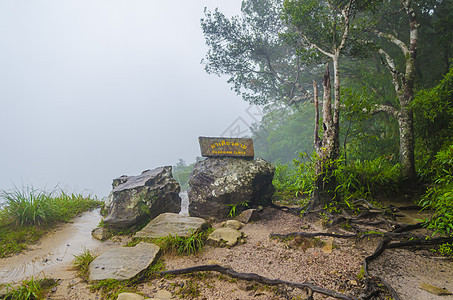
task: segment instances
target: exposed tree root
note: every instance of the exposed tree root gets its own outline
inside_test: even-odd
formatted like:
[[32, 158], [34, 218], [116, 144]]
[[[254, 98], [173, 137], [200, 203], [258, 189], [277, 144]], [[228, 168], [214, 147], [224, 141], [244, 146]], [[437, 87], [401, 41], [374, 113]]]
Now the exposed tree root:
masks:
[[303, 237], [312, 237], [323, 236], [339, 238], [356, 238], [360, 236], [357, 234], [336, 234], [324, 232], [306, 233], [308, 232], [291, 232], [293, 233], [283, 234], [270, 234], [270, 238], [282, 238], [280, 239], [290, 238], [298, 236]]
[[217, 272], [235, 278], [248, 281], [252, 281], [263, 284], [268, 285], [276, 286], [277, 285], [283, 285], [287, 286], [306, 290], [309, 296], [308, 299], [312, 299], [312, 294], [317, 293], [333, 297], [338, 299], [353, 300], [357, 298], [347, 295], [331, 290], [319, 287], [310, 283], [299, 283], [286, 281], [278, 279], [272, 279], [253, 273], [240, 273], [228, 268], [218, 265], [213, 265], [203, 265], [180, 269], [164, 271], [159, 274], [164, 275], [176, 275], [187, 274], [197, 272], [207, 272], [205, 271]]
[[[365, 201], [365, 205], [360, 215], [355, 217], [351, 216], [345, 212], [339, 216], [330, 215], [332, 219], [329, 226], [334, 226], [346, 222], [350, 225], [354, 224], [368, 226], [375, 226], [384, 225], [388, 230], [380, 234], [375, 232], [367, 233], [358, 228], [354, 227], [357, 232], [356, 234], [339, 234], [324, 232], [306, 233], [308, 232], [294, 232], [286, 234], [271, 234], [270, 238], [289, 238], [298, 236], [303, 237], [311, 237], [324, 236], [338, 238], [361, 238], [369, 236], [379, 236], [383, 239], [378, 245], [373, 254], [365, 258], [363, 264], [365, 276], [365, 287], [359, 299], [379, 299], [382, 293], [386, 294], [396, 300], [400, 299], [397, 293], [389, 283], [379, 276], [370, 276], [368, 268], [370, 263], [381, 255], [387, 249], [391, 249], [418, 246], [423, 246], [449, 243], [453, 242], [453, 237], [447, 237], [433, 238], [412, 234], [411, 235], [410, 231], [422, 228], [424, 223], [410, 224], [403, 224], [396, 222], [394, 212], [412, 209], [418, 209], [419, 207], [410, 206], [401, 208], [389, 207], [385, 209], [377, 209]], [[394, 220], [388, 220], [389, 217]], [[397, 239], [400, 241], [392, 241]]]

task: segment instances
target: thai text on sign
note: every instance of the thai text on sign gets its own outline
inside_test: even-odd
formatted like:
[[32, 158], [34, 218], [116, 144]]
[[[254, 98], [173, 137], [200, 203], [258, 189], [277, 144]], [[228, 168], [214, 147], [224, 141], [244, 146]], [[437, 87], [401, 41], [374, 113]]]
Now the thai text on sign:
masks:
[[253, 158], [254, 156], [253, 140], [250, 138], [234, 138], [212, 137], [199, 137], [199, 142], [202, 156], [207, 157], [246, 157]]

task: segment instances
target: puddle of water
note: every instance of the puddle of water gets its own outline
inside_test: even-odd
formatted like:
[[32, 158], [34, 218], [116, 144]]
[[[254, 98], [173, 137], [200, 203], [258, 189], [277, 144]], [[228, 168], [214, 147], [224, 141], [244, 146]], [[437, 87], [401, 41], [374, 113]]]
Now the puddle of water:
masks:
[[181, 198], [181, 210], [179, 214], [182, 215], [189, 216], [188, 207], [189, 209], [189, 201], [187, 191], [183, 191], [179, 194]]
[[97, 227], [101, 219], [99, 210], [92, 211], [83, 213], [80, 217], [73, 218], [73, 223], [65, 224], [63, 228], [43, 238], [38, 245], [31, 246], [33, 249], [12, 257], [0, 259], [0, 283], [6, 283], [17, 282], [31, 276], [36, 276], [57, 265], [66, 265], [74, 259], [74, 255], [79, 255], [85, 248], [89, 249], [93, 249], [100, 245], [101, 242], [91, 237], [91, 232], [93, 228]]

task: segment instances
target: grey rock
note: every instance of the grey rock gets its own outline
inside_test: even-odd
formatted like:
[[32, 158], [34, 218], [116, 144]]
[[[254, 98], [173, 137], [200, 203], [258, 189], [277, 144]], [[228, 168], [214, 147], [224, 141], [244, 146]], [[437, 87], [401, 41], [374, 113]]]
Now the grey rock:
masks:
[[94, 229], [93, 229], [91, 233], [92, 237], [99, 240], [103, 241], [109, 239], [112, 235], [106, 228], [102, 227], [98, 227]]
[[143, 229], [136, 233], [135, 237], [142, 237], [155, 238], [168, 236], [169, 234], [184, 237], [189, 236], [190, 234], [199, 230], [205, 230], [211, 227], [211, 225], [201, 218], [191, 217], [173, 213], [163, 213], [148, 223]]
[[157, 257], [161, 249], [155, 244], [141, 242], [134, 247], [121, 247], [112, 249], [100, 255], [91, 262], [89, 266], [90, 276], [90, 280], [102, 280], [107, 279], [126, 280], [132, 278], [152, 264]]
[[237, 213], [245, 208], [238, 203], [246, 203], [251, 207], [255, 207], [259, 205], [268, 205], [275, 190], [272, 183], [275, 168], [269, 163], [261, 159], [254, 160], [223, 157], [225, 158], [210, 158], [197, 162], [191, 175], [189, 181], [190, 188], [188, 194], [190, 203], [189, 208], [189, 214], [192, 216], [206, 218], [213, 217], [217, 220], [225, 220], [234, 205]]
[[232, 247], [236, 245], [241, 238], [243, 234], [239, 231], [231, 228], [225, 227], [224, 228], [220, 228], [211, 233], [208, 237], [207, 242], [209, 245], [213, 246], [217, 246], [224, 247], [222, 246]]
[[129, 227], [139, 222], [146, 217], [153, 218], [164, 212], [179, 212], [181, 205], [181, 198], [179, 197], [180, 187], [178, 183], [173, 179], [170, 165], [165, 167], [161, 167], [151, 170], [144, 171], [141, 175], [135, 176], [123, 176], [113, 180], [113, 190], [105, 202], [105, 207], [108, 212], [104, 222], [109, 225], [116, 227], [124, 228]]
[[228, 221], [224, 222], [223, 227], [226, 227], [238, 230], [241, 229], [244, 225], [243, 223], [236, 220], [226, 220]]
[[259, 218], [259, 214], [257, 209], [247, 209], [239, 214], [239, 215], [234, 219], [238, 221], [246, 224], [252, 221], [257, 221]]

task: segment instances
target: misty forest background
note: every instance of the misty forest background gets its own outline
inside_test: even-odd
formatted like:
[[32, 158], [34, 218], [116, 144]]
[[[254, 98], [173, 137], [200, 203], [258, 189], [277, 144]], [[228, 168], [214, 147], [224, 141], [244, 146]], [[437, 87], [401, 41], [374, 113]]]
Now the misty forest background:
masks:
[[[331, 0], [327, 1], [307, 0], [282, 1], [272, 0], [243, 0], [241, 15], [228, 18], [220, 11], [206, 9], [201, 24], [209, 50], [202, 62], [207, 73], [227, 77], [234, 91], [250, 104], [261, 105], [264, 114], [260, 122], [251, 126], [256, 156], [276, 164], [274, 184], [277, 190], [274, 200], [306, 206], [318, 186], [314, 183], [322, 175], [322, 182], [334, 182], [328, 193], [331, 197], [325, 206], [352, 207], [356, 199], [367, 199], [378, 204], [381, 199], [408, 199], [434, 211], [433, 220], [426, 220], [426, 225], [438, 232], [453, 234], [453, 76], [452, 60], [453, 46], [453, 0], [412, 0], [361, 1]], [[329, 146], [319, 146], [329, 138], [325, 110], [338, 118], [338, 140], [332, 156], [321, 157]], [[172, 171], [183, 189], [187, 189], [189, 176], [195, 162], [189, 164], [181, 158]], [[318, 90], [320, 119], [317, 123], [314, 89]], [[327, 69], [333, 89], [326, 92]], [[410, 144], [410, 133], [413, 137], [412, 150]], [[331, 103], [322, 109], [328, 98]], [[315, 135], [315, 123], [320, 127]], [[409, 140], [409, 146], [401, 145]]]

